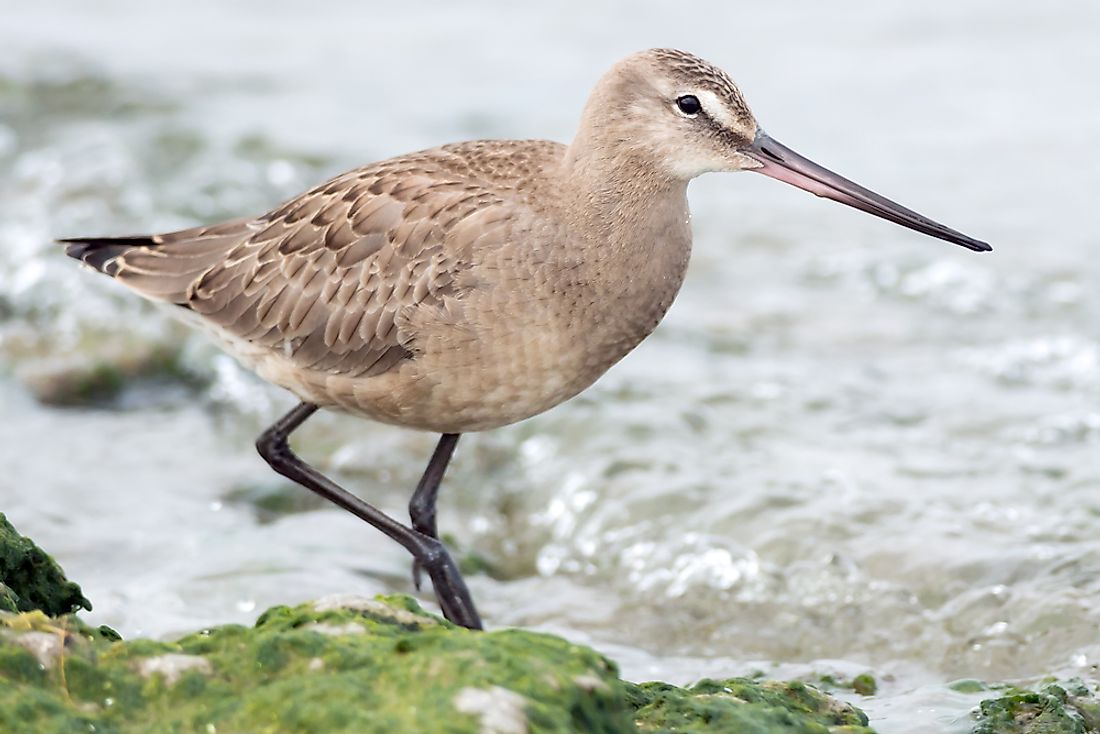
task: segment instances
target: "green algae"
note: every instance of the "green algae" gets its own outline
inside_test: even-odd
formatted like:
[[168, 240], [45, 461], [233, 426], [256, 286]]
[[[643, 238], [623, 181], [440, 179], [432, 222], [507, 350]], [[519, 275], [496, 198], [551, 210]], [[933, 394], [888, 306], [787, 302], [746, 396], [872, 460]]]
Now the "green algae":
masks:
[[[101, 732], [247, 731], [261, 733], [292, 732], [480, 732], [479, 701], [490, 707], [494, 699], [473, 695], [480, 691], [507, 690], [521, 705], [517, 710], [523, 725], [536, 732], [629, 732], [631, 717], [614, 665], [596, 652], [549, 635], [512, 630], [475, 634], [427, 614], [405, 596], [378, 601], [361, 599], [270, 609], [251, 627], [229, 625], [189, 635], [174, 642], [110, 641], [73, 627], [71, 617], [53, 621], [60, 633], [82, 641], [65, 645], [62, 661], [46, 668], [65, 669], [65, 683], [41, 667], [13, 633], [0, 636], [0, 697], [0, 730], [67, 731], [90, 725]], [[464, 696], [475, 704], [459, 708]]]
[[980, 680], [967, 678], [956, 680], [946, 685], [949, 689], [960, 693], [973, 694], [982, 692], [990, 689], [988, 685]]
[[19, 598], [17, 594], [4, 584], [0, 582], [0, 611], [15, 612], [19, 612]]
[[92, 605], [83, 595], [79, 586], [75, 583], [67, 580], [61, 568], [48, 554], [27, 538], [20, 534], [0, 512], [0, 610], [11, 612], [23, 612], [38, 610], [52, 616], [68, 614], [82, 608], [90, 610]]
[[[783, 732], [812, 734], [869, 733], [863, 713], [805, 684], [739, 679], [700, 682], [687, 689], [661, 683], [631, 684], [619, 680], [615, 664], [593, 650], [551, 635], [512, 629], [473, 633], [423, 611], [410, 597], [398, 596], [373, 599], [347, 597], [267, 610], [252, 627], [228, 625], [191, 634], [173, 642], [120, 641], [83, 625], [73, 616], [51, 619], [39, 614], [0, 614], [0, 730], [109, 732], [113, 734], [187, 732], [323, 733], [402, 732], [500, 732], [626, 734], [633, 732]], [[38, 647], [26, 643], [33, 634]]]
[[871, 674], [867, 673], [857, 675], [853, 678], [852, 685], [853, 691], [858, 694], [864, 696], [874, 696], [877, 692], [877, 681]]
[[1080, 680], [1073, 679], [1062, 683], [1045, 684], [1035, 690], [1010, 687], [998, 698], [983, 700], [979, 705], [973, 734], [1094, 734], [1100, 731], [1100, 702], [1093, 691]]
[[253, 626], [226, 625], [190, 634], [172, 642], [141, 639], [124, 642], [110, 627], [91, 628], [71, 613], [91, 605], [48, 555], [17, 532], [0, 513], [0, 732], [31, 731], [46, 734], [80, 731], [120, 734], [248, 732], [252, 734], [410, 732], [535, 734], [664, 732], [834, 734], [871, 734], [865, 714], [804, 683], [752, 679], [704, 680], [687, 689], [663, 683], [630, 684], [619, 679], [615, 664], [597, 652], [555, 636], [515, 629], [473, 632], [425, 612], [411, 597], [334, 597], [294, 607], [280, 606], [265, 611]]
[[830, 673], [819, 675], [816, 681], [821, 689], [830, 693], [836, 690], [850, 690], [861, 696], [872, 696], [877, 693], [878, 685], [876, 680], [871, 673], [863, 673], [856, 675], [850, 679]]
[[813, 687], [800, 682], [761, 681], [744, 677], [718, 681], [705, 679], [689, 688], [680, 688], [663, 683], [627, 684], [638, 732], [700, 732], [728, 734], [764, 734], [768, 732], [797, 732], [801, 734], [871, 734], [867, 718], [860, 710], [830, 697]]

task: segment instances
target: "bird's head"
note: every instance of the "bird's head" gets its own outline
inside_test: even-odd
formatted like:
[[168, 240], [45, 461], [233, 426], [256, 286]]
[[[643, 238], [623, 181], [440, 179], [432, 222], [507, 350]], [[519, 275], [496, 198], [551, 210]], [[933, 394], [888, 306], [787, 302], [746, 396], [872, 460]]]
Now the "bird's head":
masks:
[[989, 245], [939, 224], [838, 175], [783, 146], [763, 132], [736, 85], [724, 71], [695, 55], [674, 49], [652, 49], [634, 54], [618, 62], [601, 79], [588, 100], [581, 128], [589, 142], [602, 146], [605, 152], [671, 179], [686, 181], [706, 172], [752, 170], [909, 228], [978, 251], [990, 250]]

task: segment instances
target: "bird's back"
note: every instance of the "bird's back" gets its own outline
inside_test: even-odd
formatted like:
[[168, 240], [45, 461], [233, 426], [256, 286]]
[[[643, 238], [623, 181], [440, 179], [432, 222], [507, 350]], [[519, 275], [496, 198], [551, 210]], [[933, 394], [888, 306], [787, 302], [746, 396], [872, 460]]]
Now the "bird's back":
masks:
[[81, 238], [66, 240], [67, 252], [149, 298], [186, 307], [239, 338], [279, 349], [299, 366], [357, 375], [383, 373], [406, 354], [404, 341], [395, 326], [396, 313], [408, 306], [437, 304], [456, 291], [456, 281], [477, 248], [513, 245], [499, 234], [534, 215], [527, 204], [541, 170], [559, 159], [563, 146], [547, 141], [476, 141], [423, 151], [371, 164], [334, 177], [263, 215], [159, 235], [117, 238]]

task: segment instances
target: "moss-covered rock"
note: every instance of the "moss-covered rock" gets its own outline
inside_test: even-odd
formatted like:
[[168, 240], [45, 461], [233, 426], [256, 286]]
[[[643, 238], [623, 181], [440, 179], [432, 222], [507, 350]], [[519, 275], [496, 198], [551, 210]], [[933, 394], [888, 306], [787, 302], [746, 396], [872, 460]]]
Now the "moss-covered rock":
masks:
[[1100, 734], [1100, 701], [1089, 687], [1079, 680], [1072, 680], [1067, 682], [1042, 685], [1038, 690], [1011, 688], [1004, 691], [1002, 696], [982, 701], [977, 712], [977, 722], [972, 734]]
[[127, 388], [172, 386], [196, 390], [206, 385], [203, 377], [186, 366], [178, 337], [144, 338], [115, 332], [104, 334], [89, 330], [78, 342], [61, 347], [44, 340], [38, 331], [7, 339], [1, 352], [16, 363], [15, 375], [42, 404], [66, 407], [108, 404], [118, 399]]
[[17, 532], [0, 513], [0, 732], [31, 731], [46, 734], [80, 731], [120, 734], [248, 732], [252, 734], [445, 732], [451, 734], [691, 732], [712, 733], [870, 734], [864, 714], [806, 684], [736, 679], [700, 682], [689, 689], [658, 683], [636, 685], [620, 681], [614, 664], [593, 650], [550, 635], [510, 629], [474, 633], [425, 612], [410, 597], [333, 597], [310, 604], [269, 609], [252, 627], [229, 625], [202, 631], [172, 642], [122, 641], [112, 629], [87, 627], [72, 612], [91, 605], [47, 554]]
[[549, 635], [510, 629], [481, 633], [465, 630], [424, 612], [408, 597], [369, 599], [345, 596], [294, 607], [275, 607], [261, 616], [254, 627], [231, 625], [192, 634], [174, 642], [115, 641], [69, 617], [50, 619], [39, 613], [21, 614], [0, 613], [0, 731], [148, 733], [169, 732], [343, 733], [390, 732], [516, 733], [527, 732], [714, 732], [869, 733], [864, 715], [805, 684], [746, 680], [705, 681], [686, 689], [658, 683], [635, 685], [620, 681], [614, 664], [592, 650]]
[[15, 612], [19, 612], [19, 597], [9, 588], [4, 584], [0, 582], [0, 611]]
[[831, 673], [826, 673], [818, 677], [815, 682], [816, 686], [826, 693], [831, 693], [837, 690], [849, 690], [861, 696], [872, 696], [877, 693], [878, 685], [874, 676], [870, 673], [862, 673], [849, 678]]
[[724, 734], [763, 734], [771, 732], [797, 732], [801, 734], [821, 734], [830, 733], [871, 734], [866, 716], [858, 709], [830, 697], [813, 687], [801, 682], [760, 681], [751, 679], [738, 678], [719, 681], [705, 679], [689, 688], [680, 688], [663, 683], [626, 684], [638, 732], [720, 732]]
[[81, 608], [91, 610], [91, 604], [83, 595], [79, 586], [67, 580], [62, 570], [50, 556], [29, 539], [19, 534], [0, 512], [0, 610], [12, 612], [26, 612], [38, 609], [50, 616], [69, 614]]

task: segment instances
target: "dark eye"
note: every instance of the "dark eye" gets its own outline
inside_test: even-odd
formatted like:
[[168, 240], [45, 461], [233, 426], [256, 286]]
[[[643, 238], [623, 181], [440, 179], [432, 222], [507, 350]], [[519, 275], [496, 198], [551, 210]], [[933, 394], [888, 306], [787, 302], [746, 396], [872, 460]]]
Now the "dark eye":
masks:
[[677, 98], [676, 103], [679, 110], [684, 114], [690, 116], [696, 116], [701, 110], [701, 104], [696, 96], [692, 95], [684, 95]]

